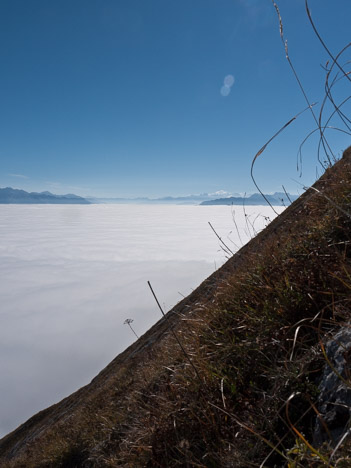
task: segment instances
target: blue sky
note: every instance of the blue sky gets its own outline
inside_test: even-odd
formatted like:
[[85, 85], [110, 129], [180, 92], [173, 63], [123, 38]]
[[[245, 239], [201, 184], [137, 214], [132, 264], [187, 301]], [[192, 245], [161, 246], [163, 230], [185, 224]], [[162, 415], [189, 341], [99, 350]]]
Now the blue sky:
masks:
[[[277, 15], [270, 0], [261, 0], [0, 0], [0, 158], [1, 164], [0, 185], [39, 191], [49, 190], [56, 193], [72, 192], [82, 195], [126, 197], [176, 195], [224, 190], [230, 192], [256, 192], [250, 177], [250, 167], [253, 156], [280, 127], [305, 107], [305, 102], [286, 60], [279, 34]], [[316, 127], [310, 113], [306, 112], [272, 143], [257, 161], [255, 172], [260, 187], [267, 192], [281, 190], [282, 183], [290, 192], [302, 191], [296, 180], [308, 186], [321, 171], [316, 157], [317, 137], [305, 147], [302, 179], [296, 170], [296, 154], [302, 139]], [[309, 25], [303, 0], [282, 0], [277, 2], [281, 10], [290, 55], [311, 101], [321, 102], [324, 96], [325, 71], [320, 67], [329, 59]], [[310, 0], [311, 11], [317, 27], [334, 54], [350, 41], [349, 27], [351, 4], [350, 0]], [[350, 136], [335, 132], [330, 134], [330, 141], [337, 156], [350, 144]], [[343, 80], [335, 89], [338, 101], [348, 96], [350, 84]], [[229, 93], [220, 93], [227, 75], [235, 77]]]

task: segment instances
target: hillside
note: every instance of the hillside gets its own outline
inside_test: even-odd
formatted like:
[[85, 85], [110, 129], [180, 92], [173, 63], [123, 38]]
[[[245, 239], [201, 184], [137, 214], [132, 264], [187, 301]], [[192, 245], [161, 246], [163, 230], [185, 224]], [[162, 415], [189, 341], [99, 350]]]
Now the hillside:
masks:
[[[0, 467], [6, 467], [169, 467], [178, 466], [201, 467], [289, 467], [351, 466], [351, 449], [348, 434], [350, 393], [348, 368], [351, 345], [349, 330], [351, 297], [351, 147], [341, 159], [320, 178], [316, 183], [269, 225], [131, 346], [117, 357], [89, 384], [55, 405], [37, 414], [0, 441]], [[328, 387], [326, 381], [335, 383]]]
[[90, 202], [84, 198], [73, 194], [60, 195], [56, 195], [51, 193], [47, 191], [38, 193], [36, 192], [27, 192], [23, 190], [15, 189], [9, 187], [5, 188], [0, 188], [0, 204], [90, 204]]

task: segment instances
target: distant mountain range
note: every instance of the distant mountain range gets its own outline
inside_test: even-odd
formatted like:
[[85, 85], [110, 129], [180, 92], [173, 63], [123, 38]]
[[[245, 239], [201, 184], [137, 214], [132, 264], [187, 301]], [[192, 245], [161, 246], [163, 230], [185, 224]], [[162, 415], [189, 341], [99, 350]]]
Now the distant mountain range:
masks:
[[91, 202], [84, 198], [73, 194], [60, 195], [56, 195], [46, 191], [40, 193], [34, 192], [27, 192], [23, 190], [15, 189], [8, 187], [6, 188], [0, 188], [0, 204], [90, 204]]
[[[92, 203], [97, 203], [120, 204], [172, 204], [183, 205], [190, 204], [188, 205], [200, 204], [204, 201], [213, 200], [214, 198], [226, 193], [221, 191], [220, 192], [208, 194], [209, 193], [195, 194], [184, 196], [168, 196], [157, 198], [142, 197], [130, 198], [105, 198], [85, 197]], [[241, 196], [238, 194], [230, 194], [236, 196]]]
[[[169, 196], [158, 198], [139, 197], [135, 198], [107, 198], [81, 197], [74, 194], [58, 195], [53, 194], [47, 191], [41, 192], [27, 192], [23, 190], [8, 187], [6, 188], [0, 188], [0, 204], [108, 204], [163, 204], [186, 205], [244, 205], [266, 205], [268, 204], [260, 194], [256, 193], [246, 197], [236, 194], [223, 198], [213, 198], [217, 195], [221, 195], [226, 192], [219, 192], [210, 194], [206, 193], [193, 195], [175, 197]], [[287, 205], [299, 197], [296, 195], [286, 194], [282, 192], [277, 192], [273, 194], [265, 195], [271, 204], [275, 206], [282, 206]]]
[[[261, 194], [256, 193], [246, 197], [230, 197], [204, 201], [199, 204], [204, 205], [256, 205], [268, 205], [267, 201], [262, 196]], [[273, 194], [265, 194], [266, 198], [272, 206], [286, 206], [299, 197], [296, 195], [286, 194], [282, 192], [276, 192]]]

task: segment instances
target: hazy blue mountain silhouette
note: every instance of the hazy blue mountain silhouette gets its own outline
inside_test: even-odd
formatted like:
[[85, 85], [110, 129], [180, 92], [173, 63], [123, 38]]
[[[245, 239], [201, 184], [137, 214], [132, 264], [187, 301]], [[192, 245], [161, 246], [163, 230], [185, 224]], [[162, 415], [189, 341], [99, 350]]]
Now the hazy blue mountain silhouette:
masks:
[[123, 204], [164, 204], [187, 205], [192, 205], [201, 204], [202, 201], [212, 200], [215, 195], [206, 193], [199, 194], [194, 194], [183, 196], [167, 196], [155, 198], [144, 197], [126, 198], [120, 198], [112, 197], [108, 198], [88, 197], [86, 198], [93, 203]]
[[56, 195], [51, 193], [47, 191], [39, 193], [35, 192], [27, 192], [23, 190], [8, 187], [6, 188], [0, 188], [0, 204], [90, 204], [90, 202], [84, 198], [73, 194], [60, 195]]
[[[213, 200], [203, 201], [200, 205], [251, 205], [268, 205], [268, 203], [261, 194], [256, 193], [246, 197], [231, 197], [215, 199]], [[282, 192], [276, 192], [273, 194], [265, 194], [266, 198], [272, 206], [288, 206], [290, 203], [298, 198], [298, 195], [286, 194]]]

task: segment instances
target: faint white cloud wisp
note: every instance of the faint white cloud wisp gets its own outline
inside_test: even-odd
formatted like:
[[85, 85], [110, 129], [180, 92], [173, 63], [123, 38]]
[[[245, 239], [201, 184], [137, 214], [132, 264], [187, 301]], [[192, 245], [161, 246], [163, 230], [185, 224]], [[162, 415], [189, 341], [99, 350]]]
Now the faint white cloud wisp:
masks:
[[29, 179], [29, 177], [25, 175], [21, 174], [9, 173], [11, 174], [7, 174], [8, 176], [18, 178], [25, 179]]

